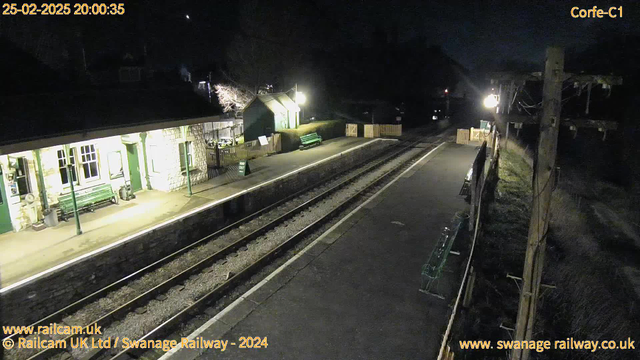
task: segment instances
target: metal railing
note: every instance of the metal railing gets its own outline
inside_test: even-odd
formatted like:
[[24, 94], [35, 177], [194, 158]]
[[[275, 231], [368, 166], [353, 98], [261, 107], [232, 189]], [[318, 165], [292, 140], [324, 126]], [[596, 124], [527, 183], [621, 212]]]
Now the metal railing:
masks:
[[486, 211], [487, 201], [483, 202], [483, 198], [489, 188], [487, 186], [487, 179], [491, 179], [497, 176], [499, 161], [500, 150], [499, 145], [500, 136], [494, 124], [488, 137], [483, 143], [473, 165], [473, 173], [471, 181], [471, 209], [472, 213], [469, 220], [469, 226], [473, 233], [472, 243], [464, 273], [448, 323], [441, 345], [438, 356], [438, 360], [449, 360], [454, 358], [449, 343], [450, 343], [451, 331], [460, 305], [461, 299], [470, 299], [470, 295], [464, 293], [472, 291], [473, 283], [469, 280], [472, 269], [471, 265], [477, 239], [482, 225], [481, 216]]

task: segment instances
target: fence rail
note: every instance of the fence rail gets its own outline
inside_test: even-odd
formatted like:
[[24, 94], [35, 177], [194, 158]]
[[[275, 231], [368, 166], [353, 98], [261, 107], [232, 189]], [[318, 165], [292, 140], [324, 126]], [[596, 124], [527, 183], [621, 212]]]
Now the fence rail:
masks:
[[470, 276], [472, 272], [472, 267], [471, 265], [477, 240], [481, 232], [482, 224], [481, 217], [486, 210], [487, 205], [486, 196], [491, 191], [493, 191], [492, 184], [497, 179], [500, 151], [499, 147], [500, 141], [500, 136], [494, 125], [490, 131], [483, 135], [484, 140], [479, 152], [472, 166], [473, 170], [471, 188], [471, 212], [469, 220], [470, 229], [473, 233], [472, 243], [462, 281], [459, 288], [454, 305], [439, 351], [438, 360], [444, 360], [453, 359], [454, 355], [450, 343], [451, 331], [462, 299], [468, 299], [471, 294], [464, 294], [467, 288], [466, 292], [470, 292], [473, 287], [472, 283], [467, 286], [468, 282], [473, 281], [474, 276]]
[[380, 124], [380, 135], [383, 136], [401, 136], [402, 134], [402, 125], [397, 124]]
[[[402, 124], [364, 124], [364, 138], [376, 138], [382, 136], [402, 136]], [[357, 124], [346, 124], [346, 136], [357, 136]]]
[[281, 151], [281, 134], [275, 134], [272, 136], [267, 138], [267, 144], [262, 146], [259, 140], [250, 141], [234, 146], [230, 146], [218, 149], [218, 160], [216, 156], [216, 147], [206, 147], [208, 168], [221, 167], [225, 167], [237, 164], [242, 160], [252, 159], [275, 153]]

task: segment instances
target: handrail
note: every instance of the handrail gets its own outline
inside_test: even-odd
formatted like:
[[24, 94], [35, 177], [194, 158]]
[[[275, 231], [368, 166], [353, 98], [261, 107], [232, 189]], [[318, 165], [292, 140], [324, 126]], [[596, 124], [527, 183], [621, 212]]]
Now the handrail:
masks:
[[[471, 247], [462, 281], [460, 285], [449, 321], [442, 340], [437, 360], [447, 360], [443, 357], [445, 354], [445, 350], [447, 346], [453, 325], [458, 309], [464, 288], [467, 282], [477, 239], [480, 225], [480, 216], [482, 212], [482, 200], [486, 183], [486, 177], [484, 177], [482, 181], [479, 197], [478, 206], [478, 210], [474, 217], [474, 233]], [[496, 128], [493, 140], [494, 148], [492, 151], [492, 156], [490, 161], [489, 172], [490, 174], [492, 168], [496, 166], [496, 162], [499, 157], [499, 135]]]

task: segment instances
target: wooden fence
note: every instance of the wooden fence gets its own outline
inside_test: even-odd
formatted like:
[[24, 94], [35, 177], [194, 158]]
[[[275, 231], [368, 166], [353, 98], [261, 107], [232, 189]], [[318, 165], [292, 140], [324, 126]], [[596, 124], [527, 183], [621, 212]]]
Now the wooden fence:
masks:
[[441, 345], [438, 357], [438, 360], [447, 360], [455, 358], [451, 346], [451, 331], [458, 311], [462, 299], [465, 307], [471, 299], [471, 293], [473, 289], [475, 276], [471, 265], [477, 239], [479, 238], [482, 230], [482, 215], [487, 211], [487, 205], [493, 194], [494, 189], [498, 179], [498, 171], [500, 152], [499, 146], [500, 142], [500, 136], [494, 125], [491, 130], [484, 136], [484, 140], [476, 158], [472, 166], [473, 171], [470, 185], [471, 195], [469, 225], [473, 233], [472, 243], [465, 270]]
[[472, 127], [470, 130], [470, 141], [476, 141], [478, 142], [489, 141], [489, 137], [490, 137], [492, 132], [489, 130], [474, 128]]
[[469, 144], [470, 140], [470, 131], [466, 129], [458, 129], [457, 132], [457, 136], [456, 143], [461, 144]]
[[402, 125], [388, 124], [380, 124], [380, 135], [383, 136], [401, 136], [402, 134]]
[[[402, 136], [402, 125], [386, 124], [364, 124], [364, 138], [375, 138], [383, 136]], [[355, 124], [347, 124], [347, 131], [349, 131], [349, 125], [358, 126]], [[355, 131], [356, 135], [351, 135], [347, 134], [347, 136], [357, 136], [357, 127]]]
[[364, 137], [367, 138], [375, 138], [380, 137], [380, 126], [377, 124], [365, 124], [364, 127]]
[[206, 147], [208, 168], [225, 167], [239, 163], [240, 160], [253, 159], [282, 151], [281, 150], [281, 135], [277, 133], [272, 136], [267, 138], [268, 143], [265, 145], [261, 145], [259, 140], [250, 141], [234, 146], [228, 146], [218, 150], [218, 156], [216, 156], [216, 151], [215, 147]]
[[348, 137], [357, 137], [358, 135], [358, 126], [357, 124], [347, 123], [346, 126], [345, 135]]

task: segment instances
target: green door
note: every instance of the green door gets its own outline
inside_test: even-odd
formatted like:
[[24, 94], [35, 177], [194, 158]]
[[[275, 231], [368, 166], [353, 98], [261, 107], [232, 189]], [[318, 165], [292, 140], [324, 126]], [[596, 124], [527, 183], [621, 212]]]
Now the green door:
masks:
[[133, 193], [134, 192], [142, 190], [142, 186], [141, 179], [138, 156], [137, 150], [137, 146], [134, 144], [126, 144], [127, 151], [128, 165], [130, 176], [130, 180]]
[[13, 230], [9, 210], [7, 199], [7, 195], [5, 191], [4, 183], [3, 178], [4, 176], [2, 172], [2, 168], [0, 166], [0, 233], [8, 232]]

